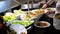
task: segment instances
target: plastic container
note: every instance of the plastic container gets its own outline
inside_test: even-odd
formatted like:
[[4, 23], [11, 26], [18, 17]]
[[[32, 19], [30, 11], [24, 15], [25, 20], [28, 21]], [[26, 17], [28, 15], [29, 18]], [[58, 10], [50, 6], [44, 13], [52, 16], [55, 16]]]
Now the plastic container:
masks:
[[55, 29], [60, 30], [60, 19], [55, 19], [54, 17], [53, 21], [53, 25]]
[[[60, 19], [54, 18], [53, 21], [53, 25], [55, 29], [60, 30]], [[59, 14], [58, 13], [60, 14], [60, 0], [58, 0], [56, 6], [56, 10], [55, 14]], [[54, 15], [54, 17], [55, 17], [55, 16]]]

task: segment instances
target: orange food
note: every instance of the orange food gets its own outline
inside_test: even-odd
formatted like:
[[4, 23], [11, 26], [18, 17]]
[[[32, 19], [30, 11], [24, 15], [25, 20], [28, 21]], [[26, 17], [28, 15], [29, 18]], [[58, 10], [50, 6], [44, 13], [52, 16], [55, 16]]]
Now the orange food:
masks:
[[44, 10], [42, 9], [41, 8], [38, 12], [41, 14], [44, 14]]
[[32, 12], [28, 12], [28, 14], [33, 16], [37, 16], [37, 14]]
[[45, 23], [40, 23], [40, 26], [47, 26], [47, 24]]
[[40, 22], [40, 23], [35, 24], [38, 26], [47, 26], [47, 24], [45, 23]]

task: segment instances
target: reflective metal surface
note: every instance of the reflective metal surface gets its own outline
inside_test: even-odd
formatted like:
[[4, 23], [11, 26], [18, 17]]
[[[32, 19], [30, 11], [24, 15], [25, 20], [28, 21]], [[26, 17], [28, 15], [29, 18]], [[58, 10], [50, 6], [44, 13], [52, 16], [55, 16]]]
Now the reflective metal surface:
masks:
[[19, 6], [19, 5], [20, 4], [15, 1], [11, 0], [7, 1], [3, 0], [1, 1], [0, 2], [0, 13], [4, 12], [9, 9]]
[[11, 0], [0, 0], [0, 13], [4, 11], [5, 9], [9, 8], [9, 4], [13, 1]]

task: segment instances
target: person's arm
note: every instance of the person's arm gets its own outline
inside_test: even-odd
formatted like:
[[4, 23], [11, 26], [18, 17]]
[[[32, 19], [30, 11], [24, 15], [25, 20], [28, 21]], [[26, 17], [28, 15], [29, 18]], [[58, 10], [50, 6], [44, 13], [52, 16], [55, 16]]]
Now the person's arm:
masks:
[[45, 4], [51, 5], [55, 0], [50, 0]]
[[45, 4], [44, 4], [42, 8], [46, 8], [47, 6], [52, 4], [55, 0], [50, 0]]

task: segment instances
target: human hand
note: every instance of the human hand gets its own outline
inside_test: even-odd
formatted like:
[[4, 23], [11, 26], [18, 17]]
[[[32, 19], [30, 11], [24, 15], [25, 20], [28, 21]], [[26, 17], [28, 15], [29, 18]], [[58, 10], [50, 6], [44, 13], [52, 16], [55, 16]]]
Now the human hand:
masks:
[[45, 3], [42, 8], [43, 9], [45, 9], [47, 6]]

